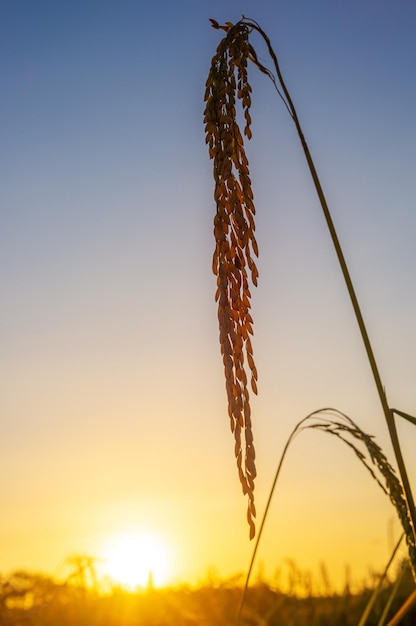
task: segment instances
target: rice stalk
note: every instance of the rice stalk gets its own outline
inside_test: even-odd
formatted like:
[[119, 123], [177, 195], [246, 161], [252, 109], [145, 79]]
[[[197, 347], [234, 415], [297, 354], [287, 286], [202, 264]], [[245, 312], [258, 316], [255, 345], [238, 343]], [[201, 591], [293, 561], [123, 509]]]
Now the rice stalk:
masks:
[[333, 408], [323, 408], [311, 413], [297, 423], [289, 437], [282, 453], [269, 494], [265, 509], [255, 543], [246, 578], [235, 623], [239, 624], [255, 559], [280, 472], [289, 447], [295, 437], [305, 430], [318, 430], [336, 437], [347, 445], [354, 453], [382, 490], [390, 499], [395, 508], [403, 529], [407, 544], [409, 559], [413, 577], [416, 582], [416, 548], [413, 530], [402, 484], [396, 474], [379, 445], [375, 442], [374, 437], [365, 433], [349, 416]]
[[[407, 523], [406, 536], [412, 535], [412, 546], [416, 539], [416, 509], [404, 459], [402, 454], [395, 421], [395, 413], [415, 423], [415, 418], [395, 409], [390, 409], [368, 334], [345, 259], [321, 184], [300, 124], [296, 110], [283, 78], [277, 57], [269, 39], [258, 23], [244, 17], [236, 23], [228, 22], [223, 25], [211, 19], [212, 27], [226, 32], [213, 58], [206, 85], [205, 98], [206, 105], [204, 119], [209, 154], [214, 164], [216, 214], [214, 222], [215, 248], [213, 263], [213, 270], [217, 277], [217, 293], [221, 351], [223, 356], [230, 421], [235, 440], [235, 453], [242, 490], [249, 496], [248, 517], [251, 538], [255, 536], [254, 480], [256, 473], [248, 386], [245, 368], [245, 357], [251, 372], [252, 390], [257, 394], [257, 372], [254, 363], [250, 337], [253, 321], [249, 313], [251, 295], [248, 280], [249, 272], [253, 284], [257, 285], [258, 272], [252, 254], [259, 255], [254, 234], [254, 218], [255, 212], [247, 159], [241, 134], [236, 117], [236, 101], [241, 100], [245, 119], [244, 133], [249, 140], [252, 136], [250, 111], [251, 99], [247, 72], [248, 60], [271, 79], [296, 128], [350, 298], [384, 414], [403, 488], [403, 496], [400, 501], [402, 523]], [[255, 30], [264, 40], [274, 65], [275, 75], [260, 62], [248, 36]]]

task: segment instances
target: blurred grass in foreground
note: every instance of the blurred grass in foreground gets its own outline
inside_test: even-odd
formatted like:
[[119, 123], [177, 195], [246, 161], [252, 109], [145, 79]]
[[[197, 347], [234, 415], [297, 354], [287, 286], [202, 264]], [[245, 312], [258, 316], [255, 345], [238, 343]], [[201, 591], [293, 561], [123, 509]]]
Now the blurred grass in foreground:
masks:
[[[72, 576], [62, 583], [49, 576], [19, 571], [0, 579], [0, 626], [22, 625], [41, 626], [99, 626], [166, 626], [195, 625], [230, 626], [234, 624], [241, 593], [240, 576], [224, 582], [210, 578], [197, 588], [185, 586], [159, 589], [150, 588], [130, 593], [115, 584], [95, 585]], [[260, 579], [247, 591], [247, 598], [241, 621], [245, 625], [257, 625], [338, 626], [357, 626], [376, 583], [370, 580], [359, 591], [352, 593], [347, 582], [343, 593], [332, 593], [330, 580], [324, 589], [321, 583], [291, 563], [289, 580], [271, 584]], [[389, 617], [395, 614], [412, 592], [415, 586], [408, 565], [404, 561], [394, 576], [385, 583], [366, 626], [377, 626], [395, 581], [400, 576], [400, 583], [389, 610]], [[416, 624], [416, 606], [400, 622], [404, 626]]]

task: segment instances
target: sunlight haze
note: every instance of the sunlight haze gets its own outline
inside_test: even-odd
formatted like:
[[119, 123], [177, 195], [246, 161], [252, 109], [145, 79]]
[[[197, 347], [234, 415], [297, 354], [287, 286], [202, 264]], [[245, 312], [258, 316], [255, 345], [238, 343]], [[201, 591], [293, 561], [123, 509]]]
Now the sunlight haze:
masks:
[[[227, 409], [212, 269], [214, 205], [212, 167], [205, 142], [203, 118], [205, 83], [213, 54], [224, 32], [212, 29], [208, 18], [236, 22], [244, 14], [256, 20], [270, 37], [316, 164], [351, 273], [391, 406], [415, 416], [416, 258], [415, 110], [416, 6], [414, 2], [361, 1], [175, 2], [86, 1], [36, 2], [2, 2], [0, 55], [2, 140], [0, 146], [1, 395], [0, 492], [0, 574], [22, 569], [56, 573], [72, 554], [108, 558], [108, 544], [127, 533], [148, 533], [164, 546], [162, 555], [152, 555], [136, 581], [122, 564], [107, 572], [121, 582], [144, 585], [151, 569], [157, 584], [197, 583], [209, 576], [225, 578], [246, 573], [253, 547], [248, 538], [245, 500], [238, 479]], [[259, 287], [252, 290], [253, 344], [260, 392], [251, 405], [258, 477], [255, 488], [258, 529], [280, 456], [295, 423], [317, 408], [334, 407], [347, 414], [376, 439], [392, 463], [394, 459], [385, 422], [356, 323], [293, 124], [268, 78], [251, 66], [253, 140], [246, 142], [256, 206], [256, 236], [259, 246]], [[324, 563], [333, 584], [343, 587], [349, 574], [356, 582], [383, 568], [402, 529], [393, 506], [347, 446], [323, 433], [305, 431], [293, 443], [284, 463], [253, 573], [274, 580], [293, 562], [303, 571], [320, 572]], [[411, 423], [397, 422], [411, 483], [416, 488], [415, 430]], [[253, 33], [253, 43], [262, 62], [271, 67], [264, 44]]]

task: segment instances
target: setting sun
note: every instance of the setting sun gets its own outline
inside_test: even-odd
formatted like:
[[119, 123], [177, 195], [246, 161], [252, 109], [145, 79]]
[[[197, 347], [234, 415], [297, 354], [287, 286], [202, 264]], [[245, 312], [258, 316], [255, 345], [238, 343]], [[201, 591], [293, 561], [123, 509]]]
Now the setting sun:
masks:
[[120, 535], [109, 542], [104, 554], [103, 572], [113, 580], [130, 589], [151, 585], [160, 586], [166, 584], [169, 570], [169, 550], [158, 536], [145, 532]]

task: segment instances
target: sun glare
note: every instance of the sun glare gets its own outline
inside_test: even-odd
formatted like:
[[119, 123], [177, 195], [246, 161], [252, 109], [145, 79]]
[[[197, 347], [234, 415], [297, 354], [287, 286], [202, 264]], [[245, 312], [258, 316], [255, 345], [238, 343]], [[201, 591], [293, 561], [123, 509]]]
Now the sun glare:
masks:
[[103, 572], [114, 581], [129, 589], [134, 589], [138, 587], [157, 586], [162, 586], [167, 583], [169, 571], [169, 551], [160, 538], [150, 533], [139, 532], [121, 535], [110, 541], [104, 555]]

